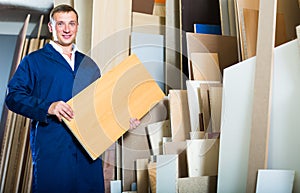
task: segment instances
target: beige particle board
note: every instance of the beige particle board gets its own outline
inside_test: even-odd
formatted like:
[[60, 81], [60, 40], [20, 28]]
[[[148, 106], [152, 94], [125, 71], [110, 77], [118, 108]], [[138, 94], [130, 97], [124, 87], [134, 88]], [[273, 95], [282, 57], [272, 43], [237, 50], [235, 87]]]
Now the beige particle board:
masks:
[[185, 90], [175, 90], [171, 89], [173, 90], [169, 90], [169, 102], [170, 108], [169, 106], [170, 112], [170, 118], [172, 137], [172, 141], [184, 141], [188, 139], [190, 130], [191, 130], [189, 113], [187, 95], [187, 91]]
[[222, 81], [222, 77], [219, 65], [218, 53], [191, 53], [191, 58], [192, 72], [194, 80], [198, 80], [215, 81]]
[[178, 193], [212, 193], [216, 192], [217, 188], [217, 176], [202, 176], [198, 177], [178, 178]]
[[64, 121], [92, 158], [95, 159], [99, 156], [122, 135], [129, 129], [129, 117], [135, 117], [140, 119], [157, 103], [164, 97], [164, 94], [152, 78], [143, 65], [135, 55], [131, 55], [117, 66], [97, 80], [70, 100], [67, 103], [74, 109], [75, 117], [70, 121], [64, 120]]

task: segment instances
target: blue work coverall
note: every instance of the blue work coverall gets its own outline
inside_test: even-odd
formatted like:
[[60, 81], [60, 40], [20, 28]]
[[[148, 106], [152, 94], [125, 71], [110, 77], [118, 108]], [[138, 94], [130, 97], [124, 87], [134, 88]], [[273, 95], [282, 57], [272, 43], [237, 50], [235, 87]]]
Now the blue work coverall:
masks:
[[33, 165], [33, 179], [32, 188], [33, 192], [48, 193], [84, 193], [95, 192], [100, 193], [104, 192], [104, 185], [102, 163], [101, 158], [93, 161], [69, 130], [63, 122], [59, 122], [56, 116], [51, 116], [47, 115], [48, 109], [51, 103], [62, 100], [67, 101], [98, 78], [100, 77], [100, 70], [93, 60], [84, 54], [77, 51], [75, 53], [75, 66], [73, 71], [68, 63], [59, 52], [56, 51], [50, 44], [46, 44], [43, 48], [28, 55], [22, 60], [8, 85], [8, 92], [6, 98], [6, 103], [9, 109], [15, 112], [31, 119], [30, 137]]

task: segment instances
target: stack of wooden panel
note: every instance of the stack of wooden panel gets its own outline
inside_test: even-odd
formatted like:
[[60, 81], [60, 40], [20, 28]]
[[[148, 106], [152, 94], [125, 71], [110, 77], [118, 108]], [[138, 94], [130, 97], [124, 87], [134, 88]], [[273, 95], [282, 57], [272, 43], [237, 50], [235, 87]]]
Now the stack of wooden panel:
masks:
[[[29, 143], [29, 129], [30, 121], [29, 119], [5, 109], [4, 112], [4, 116], [6, 117], [6, 121], [1, 151], [1, 160], [0, 164], [1, 168], [0, 172], [1, 180], [1, 192], [31, 192], [32, 163], [31, 158], [31, 153]], [[38, 27], [38, 33], [36, 38], [26, 37], [27, 31], [30, 19], [30, 15], [28, 15], [19, 34], [17, 43], [10, 77], [12, 76], [18, 66], [18, 65], [23, 57], [31, 52], [36, 50], [44, 45], [45, 39], [40, 37], [41, 30], [44, 17], [45, 16], [41, 15], [40, 20]]]

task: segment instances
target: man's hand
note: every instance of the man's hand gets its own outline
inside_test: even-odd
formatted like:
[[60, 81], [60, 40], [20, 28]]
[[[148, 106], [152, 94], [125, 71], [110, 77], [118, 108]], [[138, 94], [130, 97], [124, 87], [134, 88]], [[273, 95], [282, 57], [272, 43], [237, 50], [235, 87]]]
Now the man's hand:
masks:
[[56, 101], [58, 102], [53, 102], [50, 106], [48, 110], [48, 114], [50, 115], [54, 115], [58, 118], [60, 122], [62, 121], [62, 117], [63, 117], [69, 121], [74, 118], [74, 113], [72, 109], [68, 104], [63, 101]]
[[130, 121], [130, 129], [128, 130], [131, 130], [137, 128], [140, 124], [141, 123], [140, 120], [139, 120], [136, 118], [130, 118], [129, 123]]

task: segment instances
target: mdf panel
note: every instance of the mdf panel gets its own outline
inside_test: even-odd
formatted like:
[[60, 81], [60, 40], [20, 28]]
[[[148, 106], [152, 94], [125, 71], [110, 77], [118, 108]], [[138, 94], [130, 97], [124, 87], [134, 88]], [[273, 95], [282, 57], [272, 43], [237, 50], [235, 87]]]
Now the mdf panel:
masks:
[[147, 125], [158, 122], [168, 119], [168, 99], [162, 99], [159, 103], [152, 108], [141, 120], [141, 124], [135, 129], [128, 132], [123, 135], [122, 140], [122, 181], [123, 191], [127, 191], [130, 190], [130, 185], [134, 182], [136, 182], [135, 170], [134, 163], [136, 159], [142, 159], [149, 158], [151, 154], [148, 143], [147, 135], [146, 130]]
[[102, 74], [104, 74], [123, 60], [129, 55], [129, 48], [130, 38], [131, 24], [132, 0], [125, 0], [121, 1], [115, 0], [94, 0], [93, 3], [92, 28], [91, 47], [91, 56], [99, 66], [101, 70]]
[[[218, 180], [218, 192], [244, 192], [246, 188], [250, 138], [251, 118], [253, 102], [254, 76], [254, 72], [256, 56], [226, 69], [224, 74], [223, 89], [221, 125], [220, 150]], [[300, 189], [299, 176], [300, 169], [299, 164], [300, 160], [297, 147], [300, 147], [299, 134], [300, 119], [295, 115], [300, 114], [298, 97], [300, 97], [300, 91], [297, 85], [300, 85], [300, 72], [299, 63], [300, 59], [299, 48], [297, 39], [275, 48], [274, 53], [274, 69], [273, 80], [272, 103], [269, 140], [268, 158], [267, 169], [290, 169], [295, 170], [295, 176], [294, 191], [299, 193]]]
[[195, 52], [206, 53], [218, 53], [219, 59], [219, 66], [222, 73], [224, 69], [238, 62], [238, 58], [237, 41], [236, 37], [228, 36], [217, 35], [207, 34], [203, 34], [187, 33], [187, 45], [189, 62], [191, 59], [191, 53]]
[[140, 33], [136, 32], [132, 32], [131, 37], [131, 54], [136, 54], [148, 71], [155, 80], [160, 87], [163, 92], [165, 87], [164, 84], [165, 79], [164, 74], [164, 39], [163, 35], [151, 34]]
[[106, 74], [99, 78], [78, 94], [67, 102], [77, 113], [71, 121], [63, 120], [88, 153], [93, 159], [96, 159], [122, 135], [129, 129], [129, 121], [130, 117], [134, 117], [140, 119], [157, 103], [164, 98], [164, 94], [140, 61], [135, 55], [132, 55], [126, 59]]
[[170, 117], [172, 137], [172, 141], [176, 142], [179, 141], [184, 141], [189, 138], [189, 133], [191, 130], [189, 113], [187, 95], [187, 91], [185, 90], [169, 90], [169, 102], [170, 108], [169, 106], [170, 112]]
[[91, 46], [92, 41], [91, 43], [92, 30], [91, 32], [92, 26], [93, 4], [93, 0], [84, 0], [86, 1], [78, 0], [74, 0], [74, 7], [76, 10], [79, 16], [78, 21], [79, 25], [79, 29], [77, 33], [76, 44], [79, 50], [83, 52], [84, 53], [90, 53], [92, 47]]

